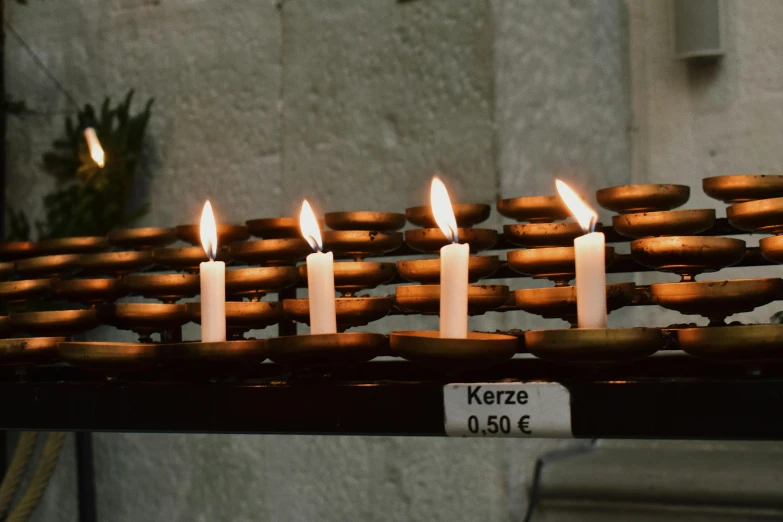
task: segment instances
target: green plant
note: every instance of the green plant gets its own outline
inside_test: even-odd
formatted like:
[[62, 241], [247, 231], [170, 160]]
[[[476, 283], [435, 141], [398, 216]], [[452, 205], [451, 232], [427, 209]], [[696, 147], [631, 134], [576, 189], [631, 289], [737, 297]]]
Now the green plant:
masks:
[[[119, 105], [112, 108], [110, 99], [106, 98], [100, 108], [100, 114], [96, 115], [94, 108], [88, 104], [76, 114], [76, 122], [69, 116], [65, 122], [65, 138], [53, 141], [53, 150], [43, 155], [44, 170], [57, 180], [56, 190], [44, 197], [45, 219], [34, 222], [38, 239], [91, 235], [103, 235], [117, 226], [125, 226], [148, 212], [148, 204], [128, 212], [127, 206], [153, 100], [148, 100], [143, 111], [133, 115], [129, 114], [134, 91], [130, 91]], [[31, 226], [26, 214], [9, 206], [9, 240], [25, 240], [30, 238]], [[105, 153], [105, 165], [102, 169], [91, 158], [83, 133], [88, 126], [94, 128]]]

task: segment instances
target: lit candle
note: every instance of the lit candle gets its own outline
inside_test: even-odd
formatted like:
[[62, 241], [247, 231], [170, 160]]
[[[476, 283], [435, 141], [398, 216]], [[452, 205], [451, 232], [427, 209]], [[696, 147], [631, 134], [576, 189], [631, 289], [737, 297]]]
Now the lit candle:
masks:
[[446, 188], [439, 178], [434, 177], [431, 186], [431, 205], [434, 217], [439, 227], [451, 244], [441, 247], [440, 254], [441, 265], [440, 276], [440, 338], [466, 338], [468, 329], [468, 284], [469, 244], [458, 244], [458, 230], [456, 221]]
[[578, 328], [606, 328], [607, 322], [606, 299], [605, 246], [605, 237], [603, 233], [594, 231], [598, 216], [596, 212], [566, 184], [560, 180], [556, 180], [556, 186], [559, 195], [581, 227], [585, 235], [578, 237], [574, 240], [575, 256], [575, 269], [577, 302]]
[[215, 261], [217, 253], [217, 236], [216, 225], [210, 202], [208, 200], [204, 206], [201, 219], [200, 230], [202, 245], [209, 260], [200, 264], [201, 314], [201, 336], [202, 342], [218, 342], [226, 340], [225, 269], [225, 263], [221, 261]]
[[323, 252], [323, 245], [317, 220], [309, 204], [305, 199], [303, 203], [300, 215], [300, 229], [302, 235], [315, 252], [306, 257], [310, 322], [311, 334], [332, 334], [336, 332], [335, 291], [334, 285], [333, 252]]
[[84, 130], [84, 134], [90, 155], [94, 162], [102, 169], [105, 165], [105, 154], [95, 131], [93, 127], [89, 127]]

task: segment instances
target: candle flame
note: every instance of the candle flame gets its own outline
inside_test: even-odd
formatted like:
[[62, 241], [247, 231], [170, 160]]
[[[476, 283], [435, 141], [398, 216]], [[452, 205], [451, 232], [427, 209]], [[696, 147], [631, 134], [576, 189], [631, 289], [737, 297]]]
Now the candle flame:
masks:
[[200, 226], [200, 233], [203, 249], [210, 260], [215, 261], [217, 254], [217, 232], [215, 219], [210, 202], [207, 200], [203, 208]]
[[102, 169], [105, 165], [105, 154], [94, 128], [89, 127], [84, 130], [84, 134], [92, 160]]
[[431, 205], [434, 218], [437, 224], [447, 239], [454, 243], [459, 242], [457, 224], [447, 189], [441, 180], [436, 176], [432, 179], [431, 190]]
[[300, 230], [303, 237], [308, 243], [312, 249], [316, 252], [324, 250], [318, 223], [310, 205], [307, 200], [304, 200], [302, 206], [300, 214]]
[[555, 181], [557, 190], [560, 197], [567, 207], [570, 212], [580, 225], [584, 233], [593, 232], [599, 215], [576, 193], [563, 181], [556, 179]]

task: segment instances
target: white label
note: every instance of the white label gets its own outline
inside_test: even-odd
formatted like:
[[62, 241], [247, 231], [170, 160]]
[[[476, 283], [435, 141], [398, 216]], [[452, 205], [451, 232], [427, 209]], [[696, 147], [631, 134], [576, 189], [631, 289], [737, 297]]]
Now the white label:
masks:
[[572, 437], [571, 427], [570, 394], [563, 385], [556, 383], [472, 383], [468, 384], [447, 384], [444, 388], [445, 432], [450, 436], [493, 437], [527, 437], [531, 438], [554, 437]]

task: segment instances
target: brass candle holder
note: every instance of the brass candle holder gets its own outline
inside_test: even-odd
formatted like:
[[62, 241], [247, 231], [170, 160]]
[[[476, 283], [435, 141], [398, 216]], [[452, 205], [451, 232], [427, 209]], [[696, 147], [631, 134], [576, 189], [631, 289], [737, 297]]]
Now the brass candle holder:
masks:
[[[335, 299], [335, 307], [337, 326], [342, 329], [365, 325], [387, 316], [394, 302], [391, 297], [342, 297]], [[310, 308], [308, 299], [286, 299], [283, 303], [283, 307], [287, 316], [297, 322], [310, 325]]]
[[127, 251], [123, 252], [107, 252], [92, 254], [82, 254], [76, 263], [83, 273], [90, 274], [119, 276], [143, 269], [153, 264], [153, 257], [151, 251]]
[[650, 285], [651, 294], [656, 304], [668, 309], [674, 310], [687, 315], [697, 315], [708, 318], [711, 326], [723, 325], [726, 318], [737, 313], [747, 312], [783, 297], [783, 280], [776, 278], [756, 279], [692, 282], [663, 283]]
[[[510, 268], [519, 273], [537, 278], [549, 279], [554, 282], [556, 286], [566, 286], [575, 276], [575, 256], [574, 247], [554, 247], [530, 249], [511, 251], [507, 252], [507, 261]], [[606, 247], [605, 260], [608, 267], [614, 261], [615, 253], [613, 247]]]
[[41, 255], [40, 247], [39, 243], [28, 241], [18, 241], [16, 242], [8, 242], [0, 243], [0, 261], [6, 262]]
[[638, 185], [629, 185], [606, 188], [596, 191], [597, 204], [606, 209], [620, 214], [637, 213], [671, 210], [680, 207], [688, 201], [690, 194], [690, 188], [685, 185], [663, 184], [642, 184]]
[[99, 325], [98, 318], [94, 309], [85, 310], [66, 310], [12, 313], [8, 315], [13, 331], [27, 333], [42, 337], [57, 336], [69, 336], [85, 332]]
[[517, 337], [501, 334], [469, 332], [466, 339], [441, 338], [439, 331], [398, 331], [390, 333], [390, 348], [392, 353], [424, 367], [431, 368], [450, 374], [466, 373], [491, 367], [511, 359], [520, 348], [521, 341]]
[[56, 280], [54, 279], [34, 279], [27, 280], [0, 282], [0, 302], [5, 303], [21, 302], [44, 297], [50, 294], [52, 287]]
[[[438, 314], [440, 310], [440, 285], [405, 285], [396, 287], [396, 304], [404, 311], [409, 311], [429, 315]], [[499, 308], [507, 303], [509, 296], [508, 286], [502, 285], [468, 285], [468, 315], [480, 315]]]
[[[391, 282], [398, 273], [394, 262], [335, 262], [334, 267], [334, 276], [335, 290], [345, 297], [353, 297], [357, 292], [373, 288]], [[307, 266], [303, 264], [297, 267], [299, 278], [303, 285], [307, 285]]]
[[703, 191], [710, 197], [728, 203], [736, 203], [761, 199], [783, 197], [783, 175], [768, 175], [746, 174], [744, 175], [731, 175], [706, 178], [702, 180]]
[[263, 339], [239, 339], [217, 342], [188, 342], [165, 344], [160, 345], [160, 350], [166, 363], [179, 366], [204, 366], [213, 370], [216, 365], [220, 366], [249, 365], [259, 364], [267, 358], [270, 352], [267, 341]]
[[560, 222], [556, 223], [535, 223], [504, 225], [503, 229], [505, 238], [513, 244], [528, 248], [554, 247], [561, 246], [572, 246], [574, 239], [584, 234], [579, 224], [575, 222]]
[[121, 286], [127, 293], [160, 300], [166, 303], [173, 303], [181, 299], [197, 295], [200, 290], [200, 280], [198, 274], [144, 274], [129, 274], [120, 278]]
[[292, 264], [305, 258], [312, 250], [308, 243], [301, 236], [296, 238], [268, 239], [243, 242], [231, 246], [229, 250], [230, 256], [250, 264], [268, 264], [279, 265]]
[[[446, 238], [440, 228], [424, 228], [422, 229], [413, 229], [405, 231], [405, 242], [410, 248], [419, 252], [428, 253], [437, 253], [443, 247], [450, 244], [450, 240]], [[469, 244], [471, 253], [476, 253], [491, 248], [496, 244], [498, 237], [497, 231], [492, 229], [458, 228], [459, 244]]]
[[[246, 221], [247, 228], [250, 234], [256, 237], [267, 239], [301, 238], [299, 219], [291, 217], [279, 217], [277, 218], [267, 218], [255, 219]], [[324, 225], [323, 220], [318, 220], [321, 231]]]
[[683, 236], [673, 236], [636, 239], [631, 244], [631, 256], [642, 265], [661, 271], [679, 274], [682, 281], [693, 281], [696, 275], [707, 272], [713, 272], [738, 263], [742, 260], [745, 254], [745, 242], [740, 239], [717, 237]]
[[72, 237], [51, 239], [38, 242], [38, 248], [43, 256], [47, 256], [65, 254], [75, 254], [99, 252], [107, 249], [109, 245], [107, 238], [102, 236], [86, 236], [82, 237]]
[[559, 196], [534, 196], [532, 197], [523, 197], [499, 200], [497, 203], [497, 210], [502, 215], [520, 222], [541, 223], [546, 223], [565, 219], [571, 215], [563, 203]]
[[638, 213], [613, 216], [612, 223], [615, 230], [626, 237], [639, 238], [661, 236], [690, 236], [697, 235], [709, 229], [714, 225], [716, 216], [715, 209], [699, 209], [697, 210], [678, 210]]
[[[155, 264], [166, 268], [194, 273], [198, 273], [200, 263], [207, 261], [208, 259], [202, 246], [192, 246], [194, 247], [174, 248], [164, 248], [153, 250], [152, 254], [152, 258]], [[220, 248], [217, 253], [216, 261], [230, 262], [230, 257], [227, 249]]]
[[6, 262], [0, 262], [0, 281], [6, 280], [10, 278], [14, 275], [15, 269], [13, 262], [8, 261]]
[[402, 229], [405, 225], [406, 220], [405, 215], [398, 213], [370, 211], [354, 211], [350, 212], [336, 212], [326, 213], [324, 219], [327, 226], [333, 230], [341, 230], [345, 231], [356, 230], [392, 232]]
[[[458, 227], [463, 228], [470, 228], [487, 220], [491, 212], [491, 206], [484, 204], [463, 203], [459, 204], [452, 204], [452, 207]], [[411, 223], [419, 227], [432, 228], [438, 227], [433, 215], [431, 206], [419, 206], [406, 209], [405, 214], [405, 218]]]
[[727, 217], [730, 224], [736, 228], [744, 231], [753, 232], [760, 232], [778, 235], [783, 233], [783, 197], [759, 200], [736, 203], [727, 208]]
[[759, 241], [760, 250], [764, 258], [775, 263], [783, 263], [783, 236], [771, 236], [763, 238]]
[[115, 229], [108, 233], [107, 237], [108, 243], [120, 249], [141, 250], [147, 250], [164, 247], [169, 245], [177, 240], [176, 230], [172, 228], [156, 227], [143, 227], [141, 228], [135, 228]]
[[271, 338], [267, 340], [270, 352], [269, 357], [274, 362], [287, 367], [296, 368], [338, 368], [354, 366], [368, 361], [387, 352], [388, 344], [386, 337], [380, 334], [361, 332], [344, 332], [332, 334], [301, 335]]
[[[229, 245], [233, 243], [246, 240], [250, 235], [247, 227], [243, 225], [227, 224], [217, 224], [218, 245]], [[194, 246], [201, 246], [200, 225], [196, 224], [180, 225], [176, 227], [176, 234], [179, 239]]]
[[759, 324], [751, 325], [715, 326], [691, 328], [684, 328], [676, 330], [679, 347], [688, 354], [698, 357], [719, 362], [733, 362], [749, 364], [754, 364], [766, 362], [780, 362], [783, 358], [783, 324]]
[[[518, 309], [550, 319], [555, 318], [565, 320], [575, 327], [577, 323], [577, 307], [576, 286], [558, 286], [554, 287], [523, 289], [514, 290], [514, 303]], [[634, 298], [635, 283], [614, 283], [606, 285], [607, 312], [614, 311], [632, 303]]]
[[[253, 302], [229, 301], [225, 303], [227, 333], [231, 339], [240, 338], [245, 332], [255, 329], [263, 329], [271, 325], [279, 323], [285, 316], [283, 305], [277, 302], [265, 302], [257, 301]], [[199, 324], [201, 319], [201, 302], [192, 302], [186, 304], [190, 320]]]
[[30, 278], [45, 277], [70, 274], [78, 268], [80, 256], [77, 254], [58, 254], [22, 259], [15, 262], [15, 269], [16, 273], [25, 278]]
[[114, 303], [97, 307], [98, 316], [102, 322], [120, 329], [133, 331], [140, 336], [140, 342], [145, 343], [151, 342], [151, 334], [168, 331], [178, 328], [190, 321], [191, 317], [187, 307], [183, 304], [157, 303]]
[[664, 346], [664, 338], [661, 330], [656, 328], [621, 328], [585, 329], [573, 328], [571, 329], [533, 330], [525, 332], [525, 344], [529, 352], [537, 357], [559, 363], [586, 364], [611, 364], [628, 362], [654, 354]]
[[[441, 262], [440, 258], [433, 258], [431, 259], [424, 259], [400, 261], [397, 262], [397, 269], [401, 277], [408, 281], [424, 284], [440, 284], [440, 276]], [[476, 282], [482, 279], [490, 276], [496, 272], [500, 266], [500, 262], [498, 256], [473, 256], [469, 257], [468, 276], [470, 282]]]
[[26, 338], [4, 339], [0, 339], [0, 366], [32, 366], [57, 362], [59, 358], [58, 349], [58, 344], [66, 339], [63, 337], [39, 337], [35, 338]]
[[60, 342], [58, 348], [59, 356], [71, 365], [90, 370], [112, 374], [133, 371], [150, 368], [158, 365], [163, 362], [160, 345], [151, 343], [102, 342]]
[[276, 292], [296, 284], [300, 279], [296, 268], [291, 266], [274, 267], [252, 267], [227, 270], [225, 277], [227, 295], [248, 297], [252, 300], [257, 300], [268, 292]]
[[119, 280], [111, 278], [97, 278], [95, 279], [79, 279], [57, 280], [54, 283], [51, 290], [51, 295], [56, 299], [60, 299], [77, 303], [92, 305], [101, 303], [112, 302], [123, 295], [124, 290], [120, 284]]
[[349, 231], [344, 230], [332, 231], [323, 231], [324, 250], [333, 251], [336, 255], [349, 256], [360, 262], [366, 257], [383, 255], [398, 249], [403, 243], [402, 232], [388, 232], [366, 231], [361, 230]]

